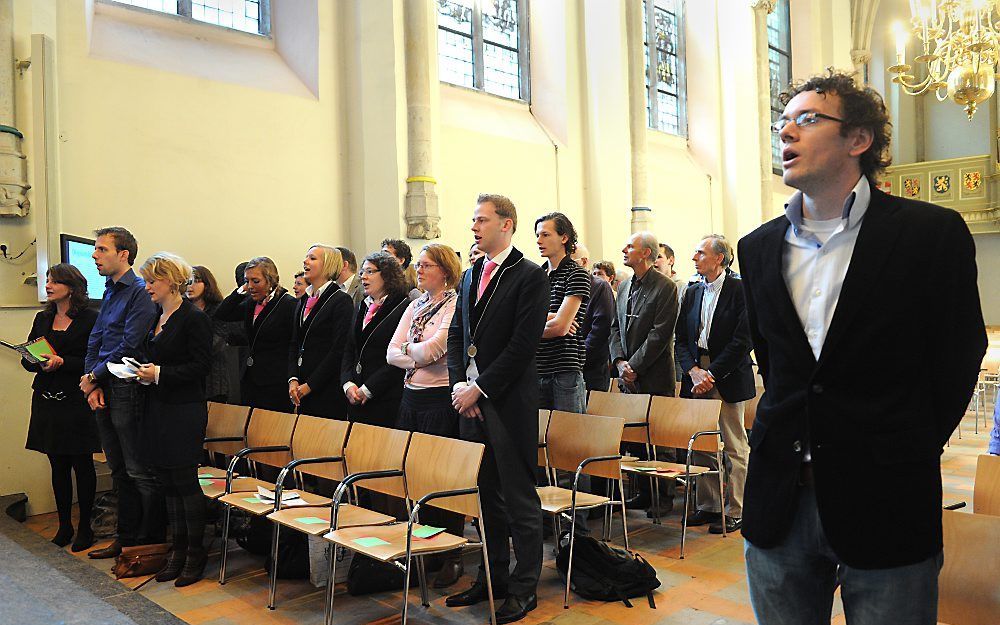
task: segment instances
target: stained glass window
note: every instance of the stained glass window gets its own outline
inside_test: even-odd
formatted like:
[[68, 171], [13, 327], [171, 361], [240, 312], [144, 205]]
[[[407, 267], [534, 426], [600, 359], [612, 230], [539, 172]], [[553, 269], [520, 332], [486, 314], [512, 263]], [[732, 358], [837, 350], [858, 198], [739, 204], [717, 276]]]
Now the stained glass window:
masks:
[[644, 39], [646, 55], [646, 77], [648, 122], [650, 127], [671, 134], [686, 135], [686, 101], [683, 55], [683, 0], [648, 0], [643, 3], [644, 11]]
[[442, 81], [513, 99], [528, 100], [527, 63], [526, 0], [437, 0], [438, 20], [439, 76]]
[[[775, 122], [785, 109], [779, 100], [780, 94], [786, 90], [791, 80], [791, 49], [789, 0], [778, 0], [775, 9], [768, 16], [767, 21], [770, 97], [771, 123]], [[771, 132], [772, 169], [777, 175], [782, 173], [781, 143], [777, 134]]]
[[111, 0], [118, 3], [189, 18], [196, 21], [207, 23], [255, 34], [268, 35], [270, 31], [269, 8], [269, 0]]

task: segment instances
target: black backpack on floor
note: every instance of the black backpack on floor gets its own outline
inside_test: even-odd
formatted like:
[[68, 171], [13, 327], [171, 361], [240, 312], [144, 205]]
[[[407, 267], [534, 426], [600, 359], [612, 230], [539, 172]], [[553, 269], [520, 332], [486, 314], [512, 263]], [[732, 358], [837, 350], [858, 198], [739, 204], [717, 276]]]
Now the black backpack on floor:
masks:
[[[633, 607], [629, 599], [642, 596], [647, 596], [650, 607], [656, 609], [652, 591], [661, 585], [652, 566], [638, 554], [615, 548], [588, 536], [577, 536], [574, 541], [571, 589], [585, 599], [604, 601], [621, 601], [629, 608]], [[569, 560], [569, 532], [564, 532], [560, 537], [556, 564], [561, 576], [565, 581]]]

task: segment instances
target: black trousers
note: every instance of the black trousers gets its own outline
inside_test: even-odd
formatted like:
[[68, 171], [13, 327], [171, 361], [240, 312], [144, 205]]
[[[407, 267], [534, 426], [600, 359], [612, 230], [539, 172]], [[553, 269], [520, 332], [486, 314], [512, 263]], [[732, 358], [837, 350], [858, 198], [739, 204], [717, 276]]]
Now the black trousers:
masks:
[[[494, 589], [506, 589], [508, 593], [521, 597], [535, 593], [541, 569], [543, 552], [541, 504], [535, 487], [534, 464], [527, 461], [527, 457], [536, 458], [537, 451], [534, 446], [529, 450], [518, 449], [492, 402], [484, 398], [478, 402], [485, 419], [480, 424], [487, 443], [479, 475], [479, 481], [491, 578]], [[510, 569], [510, 551], [508, 540], [512, 542], [516, 562], [512, 573]], [[478, 579], [485, 584], [485, 569], [480, 567]]]

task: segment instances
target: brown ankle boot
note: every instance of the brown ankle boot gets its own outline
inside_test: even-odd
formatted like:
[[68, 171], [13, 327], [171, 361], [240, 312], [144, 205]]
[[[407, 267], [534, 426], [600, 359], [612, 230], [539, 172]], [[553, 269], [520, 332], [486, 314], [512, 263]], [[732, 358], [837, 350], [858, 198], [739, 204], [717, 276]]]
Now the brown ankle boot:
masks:
[[191, 585], [202, 579], [207, 559], [207, 550], [203, 547], [189, 547], [187, 551], [185, 562], [179, 576], [175, 581], [175, 586], [180, 587]]

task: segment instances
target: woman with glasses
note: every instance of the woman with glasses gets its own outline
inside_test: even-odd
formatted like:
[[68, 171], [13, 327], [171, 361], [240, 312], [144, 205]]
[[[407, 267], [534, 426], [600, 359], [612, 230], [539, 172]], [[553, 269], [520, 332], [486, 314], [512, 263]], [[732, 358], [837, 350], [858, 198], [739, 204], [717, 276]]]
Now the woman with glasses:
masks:
[[[60, 525], [51, 542], [62, 547], [72, 542], [72, 552], [84, 551], [95, 543], [90, 523], [96, 487], [96, 474], [91, 454], [101, 451], [94, 415], [79, 387], [79, 380], [83, 373], [89, 335], [97, 319], [97, 313], [88, 307], [87, 280], [75, 266], [63, 263], [50, 267], [46, 275], [46, 307], [35, 316], [28, 340], [45, 338], [55, 351], [39, 364], [32, 364], [23, 358], [20, 363], [27, 371], [35, 373], [26, 448], [46, 454], [51, 465], [51, 479]], [[76, 478], [79, 507], [79, 520], [75, 540], [71, 516], [73, 499], [73, 472]]]
[[360, 275], [366, 298], [355, 311], [353, 325], [349, 333], [342, 361], [341, 378], [343, 392], [349, 404], [348, 413], [353, 421], [395, 428], [403, 386], [403, 370], [387, 362], [386, 355], [389, 343], [409, 302], [403, 272], [396, 258], [385, 252], [375, 252], [365, 257]]
[[[228, 338], [233, 331], [239, 329], [233, 327], [237, 322], [227, 322], [213, 319], [213, 332], [211, 369], [206, 379], [206, 397], [209, 401], [226, 402], [230, 393], [230, 377], [228, 369], [226, 347]], [[223, 298], [214, 276], [208, 268], [203, 266], [193, 266], [193, 279], [186, 289], [186, 298], [197, 308], [212, 318]]]
[[[455, 311], [457, 296], [455, 289], [461, 275], [461, 266], [455, 251], [446, 245], [430, 244], [422, 249], [415, 265], [418, 286], [424, 293], [408, 305], [389, 344], [386, 358], [388, 363], [405, 370], [397, 428], [441, 436], [459, 437], [459, 416], [452, 405], [446, 354], [449, 328]], [[451, 534], [461, 536], [464, 528], [464, 516], [432, 507], [421, 510], [421, 523], [445, 528]], [[435, 588], [445, 588], [455, 583], [463, 573], [459, 550], [436, 560], [439, 570], [434, 582]], [[435, 562], [431, 558], [427, 567], [433, 570]]]

